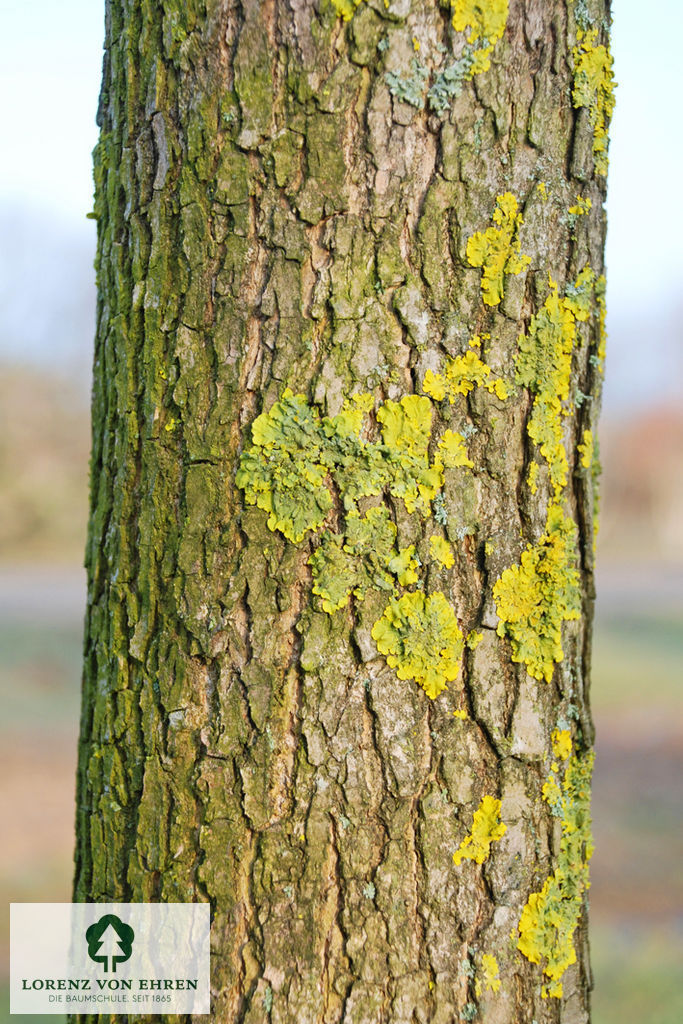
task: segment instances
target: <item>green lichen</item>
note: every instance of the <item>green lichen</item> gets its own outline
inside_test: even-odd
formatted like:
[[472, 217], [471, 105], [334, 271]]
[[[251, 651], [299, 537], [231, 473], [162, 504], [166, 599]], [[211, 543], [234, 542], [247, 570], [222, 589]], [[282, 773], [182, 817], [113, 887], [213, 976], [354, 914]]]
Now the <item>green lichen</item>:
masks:
[[407, 103], [419, 109], [423, 106], [424, 89], [429, 75], [429, 69], [415, 57], [411, 60], [411, 75], [405, 78], [395, 72], [385, 72], [385, 80], [393, 96], [400, 101]]
[[479, 864], [483, 864], [489, 856], [492, 843], [501, 839], [507, 828], [500, 820], [501, 801], [489, 795], [485, 795], [482, 799], [479, 806], [475, 811], [471, 830], [460, 845], [459, 849], [453, 854], [454, 863], [458, 865], [464, 860], [471, 860]]
[[389, 571], [395, 575], [398, 582], [401, 586], [409, 586], [417, 583], [419, 578], [418, 569], [420, 564], [415, 555], [415, 546], [411, 545], [399, 550], [398, 554], [393, 557], [387, 564]]
[[614, 92], [615, 86], [612, 57], [607, 46], [597, 44], [597, 28], [586, 31], [579, 29], [577, 33], [577, 42], [572, 51], [574, 62], [574, 83], [571, 97], [575, 108], [588, 108], [593, 134], [593, 143], [594, 165], [596, 174], [606, 176], [608, 169], [608, 130], [615, 103]]
[[332, 498], [326, 484], [327, 468], [323, 463], [324, 451], [324, 435], [319, 414], [307, 404], [303, 395], [294, 395], [288, 388], [268, 413], [261, 414], [252, 424], [253, 447], [242, 455], [236, 477], [237, 487], [244, 489], [246, 501], [269, 513], [268, 526], [272, 531], [279, 530], [293, 543], [300, 543], [307, 531], [319, 529], [332, 506]]
[[518, 275], [530, 264], [530, 257], [521, 253], [521, 245], [518, 235], [519, 229], [523, 222], [515, 196], [510, 191], [498, 196], [493, 216], [493, 224], [484, 231], [477, 232], [468, 239], [466, 254], [470, 266], [483, 268], [481, 286], [484, 303], [491, 306], [498, 305], [503, 298], [504, 290], [504, 279], [506, 274]]
[[493, 594], [499, 618], [497, 634], [510, 640], [513, 661], [526, 664], [528, 673], [535, 678], [551, 681], [555, 665], [563, 659], [561, 627], [563, 622], [581, 618], [579, 575], [573, 564], [576, 540], [576, 525], [563, 512], [559, 504], [554, 501], [549, 507], [545, 532], [536, 545], [528, 545], [519, 563], [505, 570], [494, 586]]
[[527, 333], [520, 335], [517, 359], [517, 383], [528, 387], [535, 397], [527, 429], [530, 437], [538, 447], [548, 466], [551, 484], [556, 498], [567, 483], [568, 461], [563, 439], [562, 417], [570, 414], [569, 393], [573, 351], [577, 336], [576, 322], [587, 320], [590, 315], [595, 287], [595, 273], [589, 268], [584, 268], [573, 283], [567, 287], [565, 297], [560, 297], [556, 283], [550, 278], [550, 293], [540, 311], [533, 316]]
[[[442, 595], [400, 594], [400, 589], [420, 583], [420, 564], [414, 545], [396, 548], [397, 529], [386, 506], [379, 505], [360, 515], [357, 500], [387, 493], [402, 499], [407, 512], [428, 515], [443, 486], [445, 468], [471, 465], [461, 435], [447, 429], [431, 451], [433, 407], [428, 396], [407, 394], [398, 402], [387, 400], [375, 412], [382, 440], [366, 440], [363, 435], [371, 428], [364, 420], [373, 403], [371, 395], [354, 396], [335, 417], [324, 417], [301, 396], [287, 389], [267, 413], [260, 415], [252, 425], [252, 446], [242, 454], [236, 479], [248, 502], [268, 512], [267, 526], [299, 545], [307, 533], [319, 530], [332, 508], [334, 492], [341, 500], [337, 530], [325, 529], [309, 559], [313, 580], [312, 592], [321, 598], [323, 610], [331, 615], [347, 605], [352, 595], [362, 600], [370, 589], [391, 594], [389, 606], [372, 631], [379, 649], [398, 670], [399, 677], [416, 679], [433, 698], [457, 675], [463, 640], [453, 610]], [[453, 554], [447, 542], [439, 538], [442, 564], [453, 565]]]
[[456, 31], [468, 31], [467, 42], [473, 49], [473, 64], [469, 77], [488, 70], [490, 66], [490, 56], [496, 44], [503, 36], [508, 18], [508, 0], [451, 0], [452, 23]]
[[323, 610], [331, 613], [347, 605], [351, 594], [362, 600], [369, 589], [393, 592], [396, 581], [403, 587], [418, 581], [417, 564], [414, 558], [414, 546], [395, 552], [396, 528], [386, 507], [370, 508], [363, 518], [353, 509], [346, 516], [344, 536], [326, 531], [321, 535], [321, 543], [309, 559], [313, 577], [313, 593], [321, 596]]
[[319, 529], [333, 504], [327, 476], [333, 479], [341, 494], [346, 509], [352, 509], [359, 498], [381, 494], [386, 487], [394, 496], [403, 498], [408, 513], [429, 514], [431, 501], [442, 487], [444, 463], [439, 453], [430, 461], [428, 447], [431, 435], [432, 405], [427, 397], [406, 395], [399, 403], [388, 401], [376, 412], [382, 428], [382, 442], [366, 442], [360, 438], [361, 424], [371, 396], [357, 396], [335, 417], [323, 417], [300, 396], [287, 389], [269, 412], [260, 415], [252, 425], [252, 447], [242, 454], [236, 478], [237, 486], [244, 490], [246, 502], [269, 512], [268, 528], [278, 530], [295, 543], [300, 543], [307, 532]]
[[458, 626], [455, 612], [440, 591], [426, 597], [420, 590], [391, 599], [381, 618], [373, 626], [372, 635], [380, 652], [386, 656], [388, 664], [396, 669], [399, 679], [412, 679], [422, 686], [429, 698], [434, 699], [458, 676], [463, 648], [463, 635]]
[[322, 606], [324, 611], [331, 613], [347, 605], [356, 583], [355, 565], [344, 550], [344, 540], [342, 536], [325, 531], [321, 538], [321, 544], [313, 553], [309, 559], [313, 577], [312, 592], [322, 598]]
[[531, 894], [522, 912], [518, 926], [518, 949], [530, 962], [543, 965], [544, 984], [542, 988], [542, 996], [560, 998], [563, 993], [562, 978], [567, 968], [577, 961], [573, 938], [583, 907], [584, 895], [589, 886], [589, 861], [593, 851], [590, 826], [590, 784], [593, 762], [592, 752], [580, 757], [576, 755], [569, 757], [562, 777], [558, 776], [559, 769], [553, 768], [543, 790], [544, 798], [561, 822], [562, 832], [556, 869], [547, 879], [540, 891]]

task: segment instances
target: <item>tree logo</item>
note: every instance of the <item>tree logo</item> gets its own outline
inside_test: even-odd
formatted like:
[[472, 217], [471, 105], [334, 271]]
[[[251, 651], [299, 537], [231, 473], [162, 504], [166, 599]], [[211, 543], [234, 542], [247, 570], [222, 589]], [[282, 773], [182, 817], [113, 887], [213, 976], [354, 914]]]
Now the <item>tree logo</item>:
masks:
[[116, 972], [116, 964], [127, 961], [131, 955], [134, 938], [134, 930], [114, 914], [106, 914], [86, 930], [85, 936], [88, 946], [88, 954], [93, 961], [103, 964], [105, 971]]

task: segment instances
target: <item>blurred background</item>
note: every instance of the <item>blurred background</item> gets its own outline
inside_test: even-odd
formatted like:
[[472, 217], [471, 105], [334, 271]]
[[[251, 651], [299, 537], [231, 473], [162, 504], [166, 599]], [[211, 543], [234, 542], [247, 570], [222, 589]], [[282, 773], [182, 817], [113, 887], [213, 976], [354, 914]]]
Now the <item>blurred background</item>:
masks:
[[[597, 741], [591, 905], [595, 1024], [679, 1024], [683, 1019], [683, 403], [683, 206], [675, 189], [683, 158], [679, 103], [683, 83], [678, 41], [683, 37], [683, 7], [675, 0], [650, 0], [644, 16], [642, 0], [613, 0], [613, 51], [619, 88], [611, 135], [608, 246], [608, 356], [600, 437], [603, 481], [593, 685]], [[0, 164], [0, 698], [2, 702], [0, 784], [0, 901], [70, 901], [73, 803], [84, 586], [82, 564], [86, 520], [91, 356], [94, 325], [94, 222], [85, 218], [92, 201], [91, 167], [103, 32], [101, 0], [34, 0], [5, 7], [0, 47], [1, 123], [5, 155]], [[0, 927], [0, 984], [7, 985], [8, 909]], [[0, 1024], [9, 1018], [6, 994], [0, 1005]]]

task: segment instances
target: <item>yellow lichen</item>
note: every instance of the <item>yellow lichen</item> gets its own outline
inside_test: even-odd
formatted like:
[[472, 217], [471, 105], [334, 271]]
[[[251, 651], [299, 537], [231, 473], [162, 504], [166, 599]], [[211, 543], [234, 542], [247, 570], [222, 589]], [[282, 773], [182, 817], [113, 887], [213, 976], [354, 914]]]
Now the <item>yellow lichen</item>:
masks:
[[496, 992], [500, 989], [501, 985], [499, 974], [499, 967], [495, 956], [486, 953], [482, 955], [483, 985], [484, 991], [488, 990]]
[[572, 51], [574, 62], [574, 82], [572, 94], [573, 103], [576, 108], [588, 108], [593, 134], [593, 148], [595, 173], [606, 177], [608, 168], [608, 130], [615, 103], [614, 94], [615, 84], [613, 72], [613, 61], [608, 48], [603, 45], [597, 45], [597, 29], [586, 32], [580, 29], [577, 33], [577, 42]]
[[483, 633], [472, 630], [468, 635], [466, 641], [466, 645], [469, 650], [473, 651], [476, 649], [483, 639]]
[[537, 462], [532, 462], [529, 468], [527, 479], [529, 488], [532, 494], [536, 494], [538, 487], [538, 478], [539, 466]]
[[517, 383], [527, 386], [535, 396], [527, 431], [548, 464], [550, 480], [556, 497], [567, 483], [568, 461], [563, 439], [562, 417], [571, 411], [568, 404], [573, 351], [577, 336], [576, 323], [589, 318], [595, 285], [595, 273], [586, 266], [571, 285], [567, 286], [565, 297], [560, 297], [556, 283], [550, 279], [550, 293], [540, 311], [533, 316], [527, 333], [520, 335], [517, 361]]
[[562, 834], [555, 872], [546, 879], [541, 891], [530, 894], [518, 924], [518, 949], [530, 962], [543, 965], [544, 982], [541, 996], [560, 998], [563, 993], [562, 978], [567, 968], [577, 960], [573, 937], [582, 912], [585, 892], [589, 886], [589, 861], [593, 851], [590, 829], [590, 781], [594, 754], [589, 753], [582, 757], [571, 756], [561, 782], [552, 775], [543, 787], [543, 796], [561, 822]]
[[569, 207], [569, 212], [572, 216], [577, 217], [583, 216], [591, 211], [593, 207], [593, 200], [585, 196], [577, 196], [577, 201], [574, 205]]
[[452, 15], [452, 23], [456, 31], [467, 31], [467, 43], [473, 48], [470, 55], [471, 67], [467, 75], [468, 79], [490, 68], [490, 56], [496, 44], [502, 37], [506, 26], [508, 14], [508, 0], [489, 0], [485, 3], [480, 0], [451, 0]]
[[430, 538], [429, 547], [431, 559], [438, 562], [444, 567], [449, 569], [453, 567], [454, 563], [454, 556], [451, 546], [446, 539], [438, 535], [432, 535]]
[[595, 289], [595, 293], [599, 316], [599, 337], [597, 353], [597, 360], [600, 373], [604, 375], [604, 367], [606, 352], [607, 337], [606, 326], [606, 280], [604, 275], [600, 275], [596, 280]]
[[476, 232], [468, 241], [466, 253], [470, 266], [483, 268], [481, 285], [484, 304], [492, 306], [499, 304], [504, 295], [504, 279], [506, 274], [518, 275], [530, 264], [530, 257], [521, 253], [521, 245], [518, 235], [519, 228], [523, 222], [515, 196], [510, 191], [498, 196], [492, 225], [484, 231]]
[[355, 11], [362, 1], [363, 0], [332, 0], [334, 8], [344, 21], [350, 21]]
[[419, 578], [418, 570], [419, 564], [415, 556], [415, 546], [411, 545], [407, 547], [400, 549], [397, 555], [390, 560], [387, 564], [388, 569], [397, 577], [398, 583], [402, 586], [409, 586], [416, 583]]
[[463, 709], [453, 711], [453, 716], [460, 720], [466, 720], [467, 716], [467, 712]]
[[437, 446], [437, 450], [442, 463], [445, 468], [454, 468], [461, 466], [473, 468], [475, 464], [469, 459], [465, 445], [464, 439], [461, 434], [447, 429], [444, 433]]
[[526, 664], [530, 676], [551, 682], [555, 664], [563, 659], [561, 626], [563, 622], [580, 618], [580, 599], [579, 576], [573, 565], [577, 527], [555, 501], [549, 507], [545, 532], [537, 544], [528, 546], [522, 554], [520, 563], [505, 570], [494, 586], [493, 594], [499, 618], [497, 634], [510, 639], [513, 661]]
[[411, 514], [417, 509], [428, 513], [430, 503], [443, 486], [443, 465], [439, 459], [430, 465], [428, 455], [428, 446], [431, 435], [432, 403], [424, 396], [406, 395], [397, 403], [388, 399], [377, 412], [377, 420], [381, 424], [382, 436], [389, 458], [400, 472], [396, 473], [390, 489], [397, 496], [403, 498], [407, 511]]
[[577, 195], [575, 204], [569, 208], [569, 214], [575, 216], [585, 215], [592, 209], [592, 200], [588, 197], [582, 197], [581, 195]]
[[475, 811], [471, 830], [453, 856], [454, 863], [458, 865], [465, 859], [481, 864], [485, 862], [489, 855], [491, 844], [495, 841], [500, 840], [506, 831], [506, 825], [500, 821], [501, 801], [489, 795], [485, 795], [482, 799], [479, 806]]
[[437, 401], [444, 401], [447, 397], [450, 404], [454, 403], [458, 395], [467, 395], [476, 387], [483, 387], [490, 393], [494, 394], [501, 400], [507, 399], [508, 391], [505, 382], [500, 378], [493, 377], [491, 369], [471, 347], [465, 354], [448, 360], [442, 373], [434, 373], [431, 369], [426, 372], [423, 384], [423, 391]]
[[583, 440], [578, 446], [578, 451], [580, 455], [581, 464], [585, 469], [590, 469], [593, 461], [594, 445], [593, 433], [589, 428], [583, 431]]
[[572, 749], [572, 745], [571, 734], [569, 730], [555, 728], [551, 735], [551, 741], [553, 753], [555, 757], [562, 761], [567, 760], [571, 753]]
[[545, 181], [541, 181], [537, 183], [536, 188], [543, 201], [547, 201], [548, 197], [548, 192], [547, 185]]
[[391, 599], [383, 615], [373, 626], [372, 635], [380, 652], [386, 656], [388, 664], [396, 669], [399, 679], [412, 679], [419, 683], [431, 699], [435, 699], [458, 675], [463, 648], [463, 635], [458, 626], [454, 610], [440, 591], [426, 597], [420, 590]]

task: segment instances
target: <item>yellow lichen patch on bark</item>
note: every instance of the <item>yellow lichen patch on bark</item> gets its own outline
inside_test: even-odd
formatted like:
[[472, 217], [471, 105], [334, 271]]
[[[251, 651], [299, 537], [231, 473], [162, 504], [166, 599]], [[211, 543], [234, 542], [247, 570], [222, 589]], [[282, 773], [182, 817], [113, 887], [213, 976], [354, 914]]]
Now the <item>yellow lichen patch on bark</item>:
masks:
[[[500, 378], [494, 377], [490, 368], [473, 349], [469, 348], [465, 354], [448, 360], [442, 373], [434, 373], [431, 369], [426, 372], [422, 389], [436, 401], [448, 400], [450, 404], [454, 403], [458, 395], [467, 395], [476, 387], [483, 387], [490, 393], [494, 394], [501, 400], [507, 399], [508, 391], [505, 382]], [[479, 343], [478, 337], [472, 340]]]
[[501, 839], [508, 827], [500, 820], [501, 801], [489, 795], [485, 795], [482, 799], [479, 806], [475, 811], [471, 830], [452, 857], [454, 862], [457, 866], [464, 860], [471, 860], [479, 864], [483, 864], [489, 856], [492, 843]]
[[586, 469], [590, 469], [592, 464], [594, 451], [594, 440], [592, 432], [589, 428], [583, 431], [583, 440], [578, 446], [578, 451], [580, 455], [581, 465]]
[[552, 748], [554, 756], [560, 760], [567, 760], [571, 753], [572, 747], [571, 733], [565, 729], [555, 729], [552, 733], [551, 738]]
[[537, 544], [528, 546], [522, 554], [520, 563], [505, 570], [494, 586], [493, 594], [499, 619], [497, 630], [499, 636], [509, 638], [512, 648], [512, 661], [525, 663], [529, 674], [535, 678], [551, 681], [555, 665], [563, 659], [561, 627], [563, 622], [581, 618], [579, 573], [573, 566], [577, 527], [556, 502], [549, 507], [545, 532]]
[[579, 30], [577, 34], [577, 42], [572, 51], [574, 62], [574, 82], [572, 97], [574, 107], [588, 108], [593, 134], [593, 148], [595, 173], [604, 176], [608, 173], [608, 131], [615, 104], [614, 92], [615, 86], [612, 57], [607, 47], [603, 45], [597, 45], [597, 29], [586, 32]]
[[450, 544], [446, 539], [438, 535], [431, 535], [429, 543], [430, 558], [446, 568], [452, 568], [454, 564], [454, 555]]
[[350, 21], [357, 8], [363, 0], [332, 0], [332, 3], [335, 9], [344, 21]]
[[467, 31], [467, 41], [473, 48], [473, 63], [468, 75], [470, 78], [479, 73], [488, 70], [490, 66], [490, 56], [496, 44], [503, 36], [508, 18], [508, 0], [451, 0], [452, 16], [452, 23], [456, 31]]
[[477, 232], [469, 238], [466, 252], [470, 266], [483, 268], [481, 285], [484, 304], [492, 306], [497, 305], [501, 302], [504, 292], [504, 279], [506, 274], [518, 275], [530, 264], [530, 257], [521, 253], [521, 245], [518, 235], [519, 229], [523, 222], [516, 198], [512, 193], [506, 192], [498, 197], [492, 220], [493, 224], [484, 231]]
[[582, 757], [574, 756], [568, 761], [564, 777], [559, 781], [552, 772], [543, 789], [543, 795], [555, 815], [561, 819], [562, 834], [556, 869], [546, 880], [541, 890], [530, 895], [521, 915], [518, 927], [518, 949], [532, 963], [543, 964], [543, 974], [546, 980], [542, 988], [542, 996], [560, 998], [563, 993], [562, 978], [567, 968], [577, 961], [573, 938], [583, 908], [584, 894], [589, 886], [589, 861], [593, 850], [590, 826], [590, 782], [594, 757], [592, 752]]
[[[568, 461], [563, 439], [562, 417], [569, 414], [569, 394], [573, 352], [577, 336], [576, 324], [587, 320], [591, 312], [596, 286], [596, 277], [591, 268], [586, 267], [566, 289], [565, 296], [560, 298], [556, 282], [550, 279], [550, 292], [540, 311], [533, 316], [527, 333], [520, 335], [517, 361], [517, 383], [527, 386], [535, 397], [527, 429], [530, 437], [539, 448], [547, 464], [554, 493], [556, 498], [567, 483]], [[530, 483], [536, 484], [536, 470]]]
[[485, 953], [482, 957], [482, 968], [480, 976], [476, 978], [475, 987], [475, 993], [478, 999], [483, 992], [490, 991], [496, 992], [500, 989], [501, 985], [499, 974], [499, 967], [495, 956]]
[[426, 597], [420, 590], [391, 599], [383, 615], [373, 626], [372, 635], [380, 652], [386, 656], [388, 664], [396, 669], [399, 679], [412, 679], [419, 683], [431, 699], [435, 699], [458, 675], [463, 648], [463, 635], [458, 626], [454, 611], [444, 596], [438, 592]]

